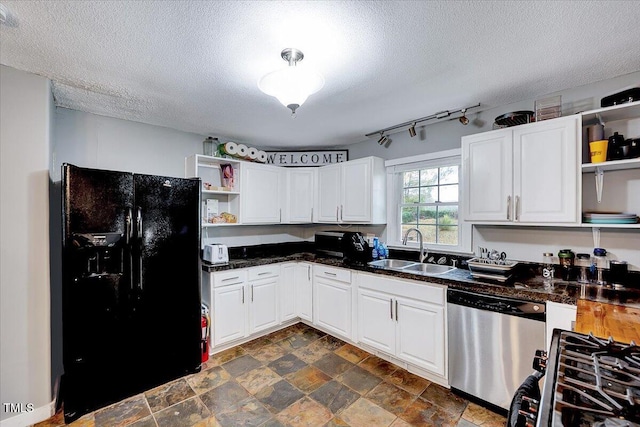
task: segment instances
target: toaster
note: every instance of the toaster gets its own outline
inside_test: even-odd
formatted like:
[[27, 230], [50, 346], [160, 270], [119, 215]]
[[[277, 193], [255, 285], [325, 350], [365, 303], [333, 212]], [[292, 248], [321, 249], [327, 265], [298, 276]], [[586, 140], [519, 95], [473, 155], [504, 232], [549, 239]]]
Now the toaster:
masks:
[[208, 244], [204, 246], [203, 256], [203, 260], [209, 263], [214, 264], [225, 264], [229, 262], [228, 249], [226, 245], [220, 244]]

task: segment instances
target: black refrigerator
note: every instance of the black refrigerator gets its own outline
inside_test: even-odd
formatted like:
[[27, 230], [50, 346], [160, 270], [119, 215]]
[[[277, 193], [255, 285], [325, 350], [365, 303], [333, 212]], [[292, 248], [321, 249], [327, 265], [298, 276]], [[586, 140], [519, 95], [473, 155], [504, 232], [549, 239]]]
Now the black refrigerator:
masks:
[[155, 176], [85, 168], [64, 164], [62, 168], [63, 207], [62, 305], [63, 355], [64, 372], [60, 391], [64, 408], [65, 421], [70, 422], [91, 411], [181, 376], [199, 371], [201, 364], [200, 229], [200, 180]]

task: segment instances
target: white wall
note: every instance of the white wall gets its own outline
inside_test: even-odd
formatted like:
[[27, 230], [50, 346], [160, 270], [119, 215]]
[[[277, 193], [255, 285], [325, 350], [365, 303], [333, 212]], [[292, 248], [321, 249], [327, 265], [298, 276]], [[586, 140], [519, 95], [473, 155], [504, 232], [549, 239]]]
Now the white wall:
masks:
[[[377, 135], [360, 143], [337, 148], [349, 149], [349, 160], [373, 155], [386, 159], [393, 159], [457, 148], [460, 148], [462, 136], [484, 132], [490, 130], [496, 117], [508, 112], [524, 110], [534, 110], [535, 98], [511, 104], [499, 106], [487, 106], [482, 104], [480, 108], [469, 110], [473, 113], [467, 115], [471, 122], [464, 127], [457, 120], [431, 121], [427, 126], [416, 127], [417, 134], [415, 138], [410, 138], [406, 129], [390, 135], [391, 143], [386, 146], [378, 146], [377, 141]], [[570, 115], [580, 111], [584, 111], [599, 108], [601, 98], [627, 88], [640, 86], [640, 71], [623, 76], [546, 95], [541, 95], [538, 99], [556, 95], [562, 95], [562, 107], [563, 115]], [[462, 105], [450, 105], [451, 109], [465, 107]], [[437, 111], [425, 111], [424, 117]], [[385, 123], [386, 126], [392, 126], [398, 123]], [[476, 110], [483, 110], [478, 114], [472, 112]], [[407, 122], [415, 117], [406, 117]], [[481, 98], [476, 102], [482, 102]]]
[[[377, 145], [377, 137], [361, 143], [343, 147], [349, 150], [349, 158], [354, 159], [373, 155], [387, 159], [393, 159], [457, 148], [460, 148], [462, 136], [491, 130], [495, 117], [508, 112], [522, 110], [534, 110], [534, 99], [484, 110], [478, 114], [468, 115], [471, 122], [465, 127], [456, 120], [437, 122], [417, 129], [418, 135], [411, 139], [405, 129], [391, 135], [391, 143], [386, 147]], [[591, 228], [508, 227], [478, 226], [473, 230], [472, 247], [485, 246], [506, 251], [510, 258], [526, 261], [541, 262], [543, 252], [551, 251], [557, 254], [559, 249], [570, 248], [577, 252], [592, 252], [594, 247]], [[615, 174], [605, 174], [605, 189], [602, 203], [598, 205], [595, 198], [593, 174], [585, 174], [583, 178], [584, 210], [605, 209], [599, 206], [606, 206], [608, 210], [617, 210], [640, 213], [640, 171], [634, 170]], [[599, 108], [601, 98], [624, 89], [640, 86], [640, 71], [624, 76], [547, 95], [543, 95], [538, 98], [558, 94], [562, 95], [563, 115]], [[633, 269], [640, 270], [640, 230], [615, 230], [602, 228], [600, 246], [608, 250], [612, 259], [627, 260]], [[625, 138], [640, 137], [637, 126], [626, 130]], [[611, 136], [610, 130], [605, 125], [605, 137]], [[424, 116], [436, 112], [425, 111]], [[463, 106], [450, 106], [454, 108]]]
[[55, 180], [60, 180], [61, 164], [66, 162], [78, 166], [167, 176], [184, 177], [184, 158], [193, 154], [202, 152], [202, 142], [205, 136], [180, 131], [167, 128], [107, 117], [57, 107], [55, 114], [56, 122], [54, 161]]
[[50, 355], [49, 226], [49, 149], [51, 125], [50, 120], [52, 109], [50, 84], [47, 79], [0, 65], [0, 192], [2, 202], [0, 206], [0, 234], [2, 238], [0, 255], [0, 403], [34, 404], [36, 413], [21, 415], [6, 412], [3, 404], [0, 410], [2, 425], [24, 425], [50, 416], [50, 402], [52, 401]]

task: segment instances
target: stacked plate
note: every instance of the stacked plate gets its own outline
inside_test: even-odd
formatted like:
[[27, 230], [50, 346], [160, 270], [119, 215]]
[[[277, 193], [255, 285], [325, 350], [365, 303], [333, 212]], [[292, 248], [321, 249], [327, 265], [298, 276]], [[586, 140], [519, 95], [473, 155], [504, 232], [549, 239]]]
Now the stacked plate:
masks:
[[518, 263], [517, 261], [507, 260], [492, 260], [485, 258], [471, 258], [467, 263], [473, 278], [494, 280], [502, 283], [511, 279], [513, 270]]
[[583, 215], [583, 220], [585, 223], [602, 224], [634, 224], [638, 223], [638, 216], [633, 213], [611, 212], [585, 212]]

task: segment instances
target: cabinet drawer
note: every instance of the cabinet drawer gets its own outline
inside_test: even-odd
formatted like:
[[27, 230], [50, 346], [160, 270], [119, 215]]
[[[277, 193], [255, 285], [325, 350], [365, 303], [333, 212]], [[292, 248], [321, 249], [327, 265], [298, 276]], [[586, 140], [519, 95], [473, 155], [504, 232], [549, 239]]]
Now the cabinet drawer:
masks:
[[242, 270], [229, 270], [231, 271], [218, 272], [212, 274], [213, 278], [213, 286], [216, 287], [227, 286], [235, 284], [242, 283], [246, 281], [246, 271]]
[[272, 265], [264, 266], [253, 268], [247, 269], [248, 276], [248, 280], [252, 281], [253, 280], [263, 279], [278, 276], [280, 272], [280, 264], [274, 264]]
[[444, 306], [446, 299], [446, 287], [442, 285], [433, 284], [422, 282], [395, 279], [387, 276], [374, 274], [358, 273], [357, 278], [358, 288], [369, 289], [390, 294], [396, 296], [409, 298], [422, 301], [433, 304]]
[[321, 277], [338, 281], [350, 284], [351, 282], [351, 271], [345, 269], [341, 269], [319, 265], [314, 265], [314, 276]]

